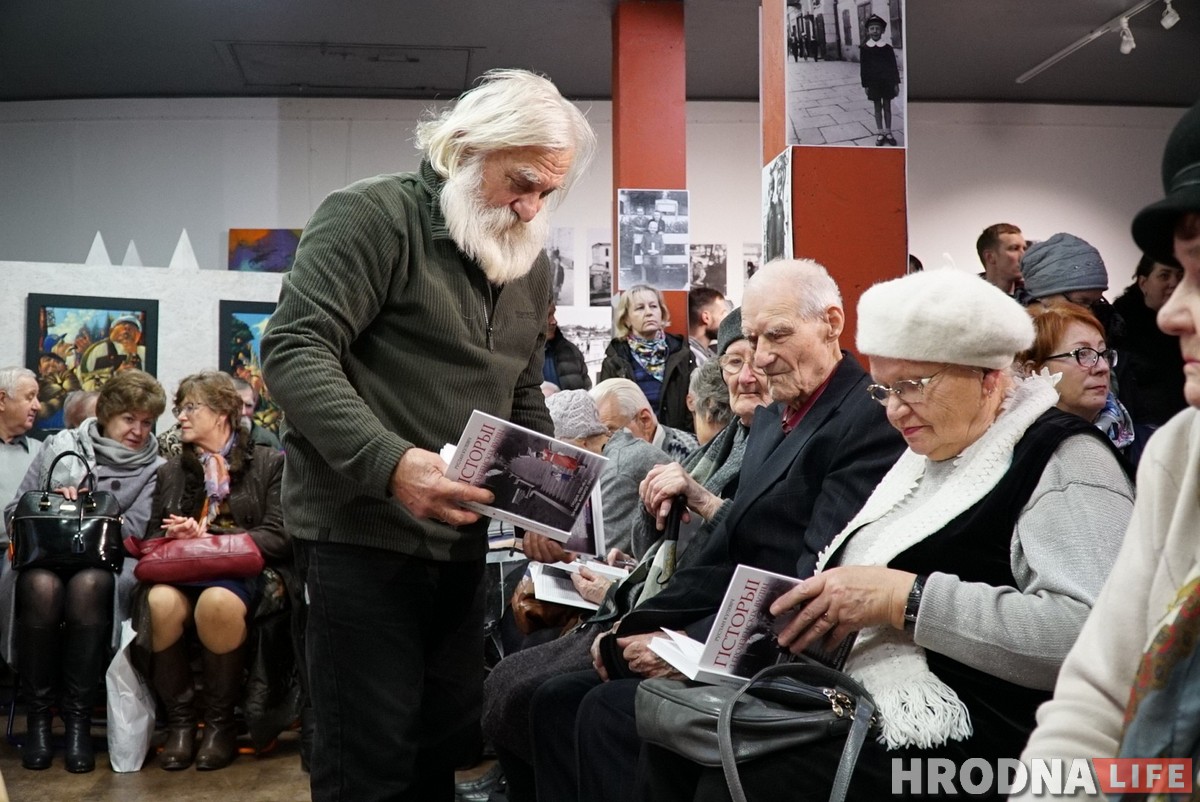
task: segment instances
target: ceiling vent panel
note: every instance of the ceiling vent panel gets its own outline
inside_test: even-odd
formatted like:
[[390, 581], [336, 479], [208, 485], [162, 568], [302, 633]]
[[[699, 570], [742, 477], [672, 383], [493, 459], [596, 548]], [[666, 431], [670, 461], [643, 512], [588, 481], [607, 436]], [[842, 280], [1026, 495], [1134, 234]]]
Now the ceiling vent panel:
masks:
[[220, 42], [218, 46], [238, 71], [247, 89], [267, 89], [283, 87], [304, 87], [316, 90], [360, 91], [366, 93], [435, 94], [445, 93], [458, 95], [468, 87], [470, 60], [473, 48], [329, 43]]

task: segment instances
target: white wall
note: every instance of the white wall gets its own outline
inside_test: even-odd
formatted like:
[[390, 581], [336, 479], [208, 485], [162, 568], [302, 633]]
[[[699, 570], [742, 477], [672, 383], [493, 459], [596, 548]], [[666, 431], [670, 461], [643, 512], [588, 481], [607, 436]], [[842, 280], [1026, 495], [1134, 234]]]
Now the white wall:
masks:
[[[325, 194], [358, 178], [417, 166], [410, 133], [424, 106], [416, 101], [217, 99], [86, 101], [0, 104], [0, 261], [0, 365], [24, 363], [25, 297], [31, 292], [158, 298], [160, 305], [159, 376], [170, 389], [183, 374], [216, 364], [218, 300], [274, 300], [280, 277], [224, 271], [228, 228], [301, 227]], [[1035, 239], [1066, 229], [1094, 243], [1109, 262], [1113, 288], [1124, 286], [1137, 257], [1127, 229], [1136, 209], [1159, 195], [1159, 160], [1163, 142], [1182, 109], [910, 104], [909, 165], [910, 248], [931, 268], [949, 262], [976, 271], [974, 239], [984, 226], [1003, 220], [1016, 223]], [[728, 245], [731, 298], [740, 299], [741, 244], [759, 239], [759, 118], [756, 104], [693, 103], [688, 106], [688, 176], [693, 241]], [[586, 266], [586, 230], [611, 227], [611, 105], [583, 104], [600, 138], [600, 155], [587, 177], [555, 212], [554, 226], [575, 228], [576, 264]], [[147, 268], [82, 266], [98, 230], [113, 262], [119, 264], [132, 240]], [[186, 228], [200, 268], [165, 268]], [[586, 277], [577, 269], [577, 298], [586, 299]], [[862, 220], [863, 235], [870, 236], [871, 220]]]
[[1185, 110], [1152, 108], [970, 104], [910, 104], [908, 162], [910, 251], [920, 257], [927, 268], [950, 264], [982, 271], [973, 244], [984, 227], [1001, 221], [1018, 225], [1029, 239], [1044, 239], [1061, 230], [1078, 235], [1098, 248], [1108, 266], [1111, 296], [1129, 283], [1140, 255], [1129, 234], [1133, 215], [1146, 204], [1162, 197], [1160, 162], [1165, 139]]

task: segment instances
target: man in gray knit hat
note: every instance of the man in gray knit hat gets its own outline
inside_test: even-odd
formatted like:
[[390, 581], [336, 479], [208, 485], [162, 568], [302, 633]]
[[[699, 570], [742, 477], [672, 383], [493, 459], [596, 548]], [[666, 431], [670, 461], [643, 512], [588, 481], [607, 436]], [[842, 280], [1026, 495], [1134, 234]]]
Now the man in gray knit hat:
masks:
[[453, 800], [453, 767], [475, 759], [482, 688], [482, 598], [476, 599], [487, 549], [486, 523], [460, 503], [491, 501], [492, 492], [446, 479], [438, 448], [457, 441], [474, 408], [549, 435], [552, 426], [541, 391], [546, 316], [554, 279], [541, 251], [547, 232], [546, 198], [560, 195], [589, 161], [596, 139], [584, 116], [544, 77], [520, 70], [497, 70], [434, 119], [419, 124], [415, 136], [424, 156], [418, 170], [361, 180], [325, 198], [308, 223], [263, 341], [264, 373], [287, 418], [282, 437], [287, 456], [282, 492], [286, 526], [294, 539], [311, 606], [306, 635], [316, 724], [311, 773], [312, 800]]

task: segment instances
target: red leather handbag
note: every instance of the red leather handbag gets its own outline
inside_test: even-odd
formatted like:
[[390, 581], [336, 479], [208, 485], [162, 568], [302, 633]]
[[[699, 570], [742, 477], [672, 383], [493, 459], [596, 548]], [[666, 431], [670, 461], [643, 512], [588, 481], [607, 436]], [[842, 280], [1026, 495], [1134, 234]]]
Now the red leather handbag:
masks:
[[214, 534], [197, 538], [171, 538], [163, 537], [144, 540], [129, 538], [125, 541], [127, 551], [138, 559], [134, 572], [136, 578], [143, 583], [180, 583], [242, 578], [257, 576], [264, 567], [263, 557], [250, 535], [244, 533]]

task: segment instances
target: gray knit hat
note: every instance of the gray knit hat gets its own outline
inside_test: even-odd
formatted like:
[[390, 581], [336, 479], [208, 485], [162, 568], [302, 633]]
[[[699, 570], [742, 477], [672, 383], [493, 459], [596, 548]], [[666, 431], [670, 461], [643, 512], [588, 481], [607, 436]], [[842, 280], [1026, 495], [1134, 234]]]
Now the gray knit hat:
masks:
[[717, 356], [723, 356], [731, 345], [744, 337], [742, 330], [742, 312], [740, 306], [727, 314], [718, 327], [718, 339]]
[[865, 355], [915, 361], [940, 362], [971, 367], [998, 369], [1011, 365], [1016, 353], [1029, 347], [1034, 341], [1034, 326], [1026, 310], [1000, 289], [973, 274], [950, 267], [919, 272], [874, 285], [861, 295], [857, 310], [857, 349]]
[[1098, 251], [1083, 239], [1067, 233], [1057, 233], [1048, 239], [1035, 243], [1028, 248], [1021, 261], [1021, 269], [1024, 279], [1024, 288], [1034, 300], [1053, 295], [1076, 291], [1108, 288], [1108, 278], [1106, 268]]
[[554, 436], [561, 439], [581, 439], [608, 432], [607, 427], [599, 420], [596, 404], [586, 390], [563, 390], [550, 395], [545, 401], [554, 425]]

